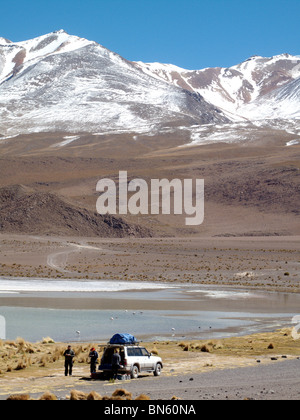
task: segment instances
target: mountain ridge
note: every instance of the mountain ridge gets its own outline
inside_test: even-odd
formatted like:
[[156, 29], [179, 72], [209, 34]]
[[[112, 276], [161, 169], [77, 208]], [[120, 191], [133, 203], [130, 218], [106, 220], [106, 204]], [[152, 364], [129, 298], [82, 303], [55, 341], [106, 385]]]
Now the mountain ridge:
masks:
[[[188, 70], [168, 64], [136, 62], [136, 65], [148, 74], [152, 74], [156, 77], [202, 95], [206, 101], [218, 107], [223, 111], [231, 118], [239, 120], [247, 119], [251, 120], [260, 119], [263, 112], [265, 118], [285, 118], [290, 116], [285, 113], [272, 112], [276, 109], [270, 109], [269, 112], [264, 111], [260, 101], [264, 96], [270, 97], [271, 93], [284, 87], [300, 78], [300, 58], [286, 53], [271, 57], [253, 56], [241, 63], [228, 68], [217, 67], [197, 70]], [[295, 113], [291, 117], [300, 118], [300, 101]], [[249, 108], [248, 104], [252, 104], [256, 108], [256, 112]], [[289, 95], [293, 95], [292, 87]]]
[[153, 128], [171, 124], [175, 125], [216, 122], [228, 122], [227, 118], [215, 107], [205, 102], [201, 95], [168, 84], [144, 73], [132, 63], [95, 42], [72, 36], [62, 30], [27, 41], [0, 46], [0, 121], [0, 132], [3, 136], [16, 135], [20, 133], [51, 131], [77, 132], [82, 131], [91, 132], [105, 129], [107, 131], [114, 129], [135, 132], [149, 132]]
[[28, 40], [15, 43], [0, 37], [0, 139], [38, 132], [86, 132], [94, 134], [110, 132], [155, 133], [169, 128], [184, 127], [191, 131], [196, 126], [245, 121], [284, 119], [288, 120], [300, 118], [300, 57], [287, 54], [270, 57], [253, 56], [239, 64], [228, 68], [219, 67], [196, 70], [186, 70], [171, 64], [132, 62], [107, 49], [96, 42], [68, 34], [63, 29]]

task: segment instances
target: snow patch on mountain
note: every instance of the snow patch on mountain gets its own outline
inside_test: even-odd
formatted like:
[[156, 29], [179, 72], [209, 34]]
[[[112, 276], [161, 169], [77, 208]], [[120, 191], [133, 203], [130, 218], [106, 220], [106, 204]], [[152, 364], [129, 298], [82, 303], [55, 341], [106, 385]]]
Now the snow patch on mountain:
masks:
[[252, 103], [245, 105], [241, 112], [250, 119], [263, 119], [276, 118], [291, 119], [300, 118], [300, 78], [292, 81], [262, 97]]
[[139, 133], [151, 136], [166, 132], [177, 134], [182, 132], [188, 135], [193, 145], [215, 142], [232, 142], [255, 139], [260, 130], [270, 129], [299, 137], [300, 105], [300, 57], [284, 54], [268, 58], [256, 56], [229, 68], [207, 68], [199, 70], [187, 70], [171, 64], [131, 62], [95, 42], [67, 34], [64, 29], [26, 41], [15, 43], [0, 37], [0, 142], [21, 134], [55, 131], [71, 134], [52, 147], [65, 147], [79, 139], [76, 133], [88, 132], [94, 135], [132, 133], [137, 141]]
[[52, 131], [61, 131], [73, 133], [86, 131], [94, 133], [120, 131], [146, 133], [154, 126], [163, 126], [172, 122], [176, 125], [185, 121], [189, 123], [227, 122], [228, 120], [220, 111], [206, 102], [200, 95], [182, 89], [146, 74], [130, 62], [92, 41], [72, 36], [62, 30], [30, 40], [0, 46], [0, 135], [8, 136], [24, 133]]
[[286, 146], [291, 146], [300, 144], [300, 119], [288, 120], [279, 119], [277, 120], [257, 120], [252, 122], [247, 121], [225, 124], [208, 124], [200, 126], [182, 127], [179, 129], [189, 133], [190, 138], [190, 142], [180, 147], [189, 147], [215, 143], [223, 143], [252, 142], [256, 142], [267, 135], [269, 137], [275, 136], [279, 138], [284, 138], [291, 135], [299, 137], [299, 139], [292, 140], [286, 143]]
[[63, 141], [56, 144], [52, 145], [52, 148], [58, 148], [66, 146], [81, 138], [80, 136], [65, 136]]
[[39, 60], [52, 54], [61, 54], [79, 49], [89, 45], [94, 44], [94, 42], [67, 34], [63, 29], [55, 32], [26, 41], [13, 43], [10, 41], [3, 45], [1, 42], [4, 38], [0, 39], [0, 65], [0, 84], [20, 71], [24, 71], [34, 64]]
[[299, 84], [300, 72], [300, 57], [287, 54], [283, 54], [268, 58], [254, 56], [240, 64], [227, 68], [207, 68], [200, 70], [187, 70], [167, 64], [137, 62], [136, 65], [143, 71], [167, 82], [199, 94], [208, 102], [219, 108], [233, 121], [281, 118], [300, 118]]
[[290, 147], [288, 146], [292, 146], [300, 144], [300, 140], [293, 140], [288, 142], [287, 141], [286, 146]]

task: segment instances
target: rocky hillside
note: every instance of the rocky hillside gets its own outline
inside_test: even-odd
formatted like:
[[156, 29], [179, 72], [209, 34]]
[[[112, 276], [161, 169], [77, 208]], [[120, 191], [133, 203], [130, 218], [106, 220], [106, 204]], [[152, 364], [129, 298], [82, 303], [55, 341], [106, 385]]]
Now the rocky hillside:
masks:
[[95, 236], [106, 237], [115, 237], [119, 238], [132, 236], [135, 237], [150, 237], [151, 233], [148, 229], [135, 225], [129, 224], [122, 219], [111, 216], [102, 216], [84, 209], [75, 206], [65, 201], [54, 194], [34, 191], [19, 185], [0, 189], [0, 232], [23, 233], [45, 235], [57, 235], [91, 237]]

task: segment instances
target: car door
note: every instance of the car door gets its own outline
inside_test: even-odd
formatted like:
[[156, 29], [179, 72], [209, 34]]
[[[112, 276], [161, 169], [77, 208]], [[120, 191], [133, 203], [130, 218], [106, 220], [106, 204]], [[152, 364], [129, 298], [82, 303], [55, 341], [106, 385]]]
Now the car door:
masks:
[[150, 353], [144, 348], [142, 348], [140, 349], [142, 362], [143, 366], [143, 370], [152, 370], [153, 368], [152, 362], [151, 360]]
[[130, 347], [126, 349], [127, 355], [126, 360], [127, 358], [127, 366], [131, 371], [136, 361], [135, 352], [135, 348], [130, 348]]
[[146, 370], [145, 369], [145, 358], [143, 356], [142, 352], [140, 348], [135, 348], [134, 351], [134, 355], [135, 355], [134, 359], [136, 360], [136, 363], [138, 363], [140, 367], [140, 371]]
[[132, 348], [127, 348], [127, 350], [128, 360], [131, 370], [134, 365], [138, 365], [140, 369], [140, 371], [142, 371], [144, 367], [143, 364], [143, 360], [141, 352], [139, 348], [134, 347]]

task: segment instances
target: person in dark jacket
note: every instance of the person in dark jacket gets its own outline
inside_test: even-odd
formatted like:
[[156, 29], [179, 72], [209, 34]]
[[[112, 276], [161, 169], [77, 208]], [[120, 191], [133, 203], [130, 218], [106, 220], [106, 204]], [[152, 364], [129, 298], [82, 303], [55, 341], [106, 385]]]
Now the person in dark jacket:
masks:
[[72, 371], [74, 360], [75, 354], [70, 345], [69, 345], [67, 349], [64, 353], [65, 361], [65, 376], [68, 376], [68, 373], [71, 377], [72, 375]]
[[120, 368], [121, 361], [121, 357], [118, 350], [116, 350], [113, 355], [112, 358], [112, 371], [114, 376], [112, 377], [115, 379], [117, 379], [118, 371]]
[[91, 349], [89, 354], [90, 362], [90, 368], [91, 374], [95, 373], [96, 371], [96, 366], [99, 355], [98, 354], [94, 347], [92, 348]]

